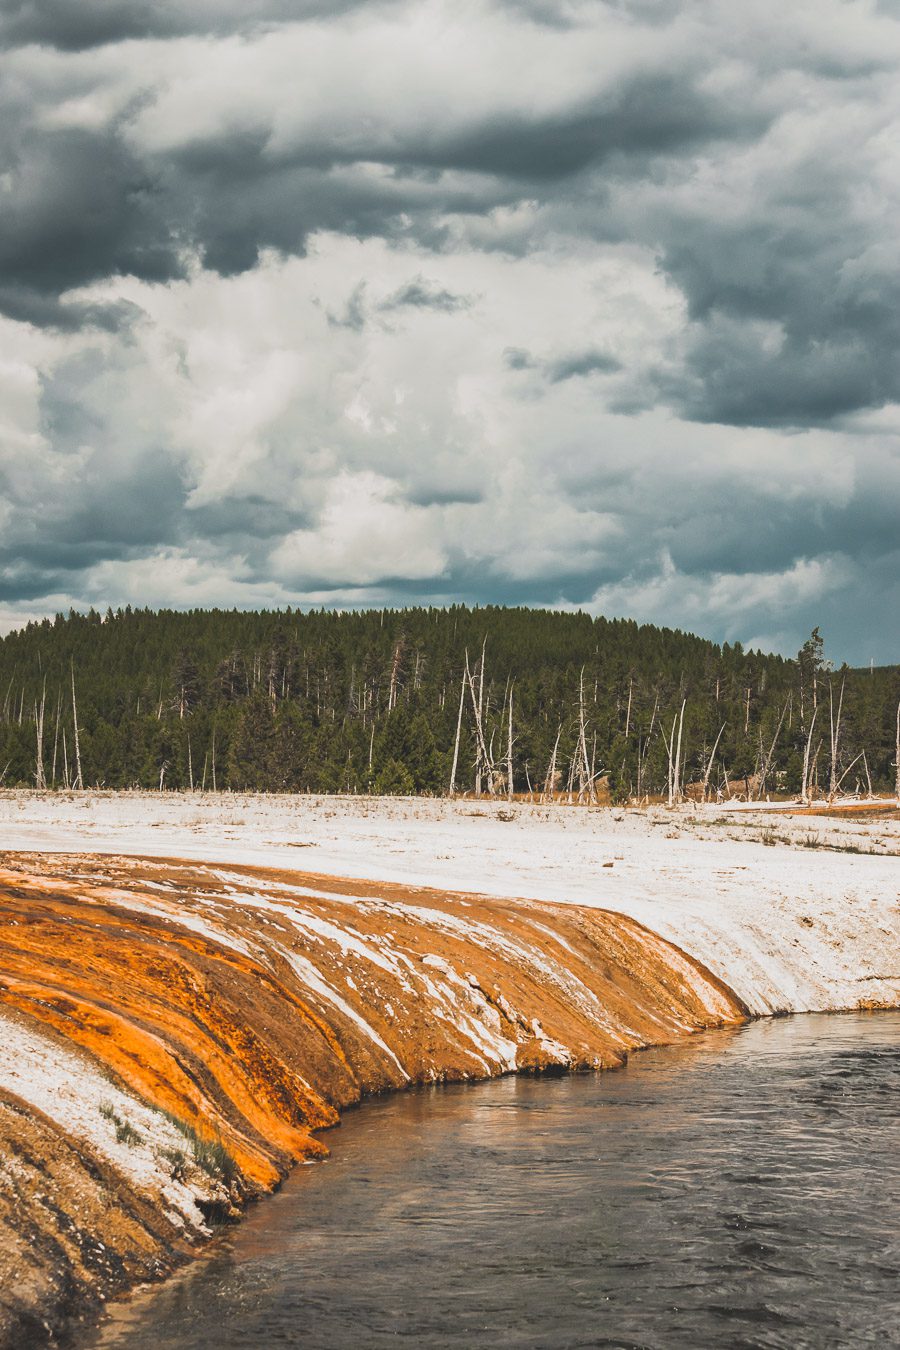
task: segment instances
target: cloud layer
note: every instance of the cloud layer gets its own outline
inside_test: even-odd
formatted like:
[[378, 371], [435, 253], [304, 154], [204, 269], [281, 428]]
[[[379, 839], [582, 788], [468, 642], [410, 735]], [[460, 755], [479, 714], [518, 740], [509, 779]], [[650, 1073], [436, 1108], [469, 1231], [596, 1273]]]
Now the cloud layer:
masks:
[[204, 0], [200, 4], [19, 1], [0, 17], [0, 622], [75, 604], [374, 604], [453, 599], [586, 606], [791, 651], [820, 622], [837, 658], [897, 660], [900, 292], [898, 260], [900, 4], [850, 0], [657, 3], [653, 0], [435, 0], [337, 4]]

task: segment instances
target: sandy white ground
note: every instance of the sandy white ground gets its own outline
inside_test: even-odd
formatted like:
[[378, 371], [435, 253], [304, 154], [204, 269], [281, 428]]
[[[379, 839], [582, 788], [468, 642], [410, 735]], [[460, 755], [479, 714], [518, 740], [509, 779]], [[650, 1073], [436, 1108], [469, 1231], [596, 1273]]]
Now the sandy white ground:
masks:
[[[6, 794], [0, 795], [0, 849], [178, 857], [284, 868], [602, 907], [627, 913], [690, 951], [729, 985], [755, 1013], [852, 1008], [866, 1002], [900, 1003], [900, 825], [895, 821], [841, 820], [725, 811], [720, 807], [630, 812], [466, 801], [160, 794]], [[823, 847], [801, 846], [812, 835]]]

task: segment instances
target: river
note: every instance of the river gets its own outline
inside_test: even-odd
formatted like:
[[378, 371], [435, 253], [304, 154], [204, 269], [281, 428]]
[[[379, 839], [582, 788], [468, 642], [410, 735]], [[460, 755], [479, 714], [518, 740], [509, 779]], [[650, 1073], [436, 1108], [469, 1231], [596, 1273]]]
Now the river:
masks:
[[327, 1137], [334, 1154], [327, 1162], [298, 1169], [278, 1194], [258, 1205], [210, 1256], [161, 1287], [120, 1307], [88, 1344], [101, 1350], [229, 1350], [291, 1346], [314, 1350], [410, 1346], [436, 1350], [478, 1347], [647, 1347], [653, 1350], [888, 1346], [900, 1344], [900, 1012], [786, 1017], [696, 1037], [685, 1044], [635, 1055], [623, 1072], [545, 1080], [509, 1078], [480, 1085], [426, 1089], [367, 1102]]

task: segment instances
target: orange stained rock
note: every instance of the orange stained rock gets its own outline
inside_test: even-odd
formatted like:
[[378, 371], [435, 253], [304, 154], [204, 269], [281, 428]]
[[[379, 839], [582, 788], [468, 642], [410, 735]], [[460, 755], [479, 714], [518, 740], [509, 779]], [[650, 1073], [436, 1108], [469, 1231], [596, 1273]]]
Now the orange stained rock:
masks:
[[[695, 961], [633, 920], [608, 912], [302, 874], [161, 860], [0, 854], [0, 1003], [72, 1049], [71, 1076], [88, 1073], [91, 1058], [118, 1084], [224, 1147], [238, 1170], [224, 1189], [225, 1169], [211, 1192], [189, 1191], [200, 1201], [233, 1204], [276, 1183], [296, 1159], [327, 1151], [312, 1132], [337, 1121], [340, 1108], [370, 1093], [415, 1082], [483, 1077], [517, 1069], [531, 1073], [618, 1065], [634, 1047], [671, 1041], [702, 1027], [743, 1020], [744, 1011], [736, 997]], [[168, 1269], [190, 1249], [157, 1193], [146, 1193], [75, 1135], [77, 1117], [55, 1119], [10, 1097], [0, 1115], [0, 1132], [29, 1147], [28, 1165], [16, 1184], [40, 1198], [49, 1176], [59, 1205], [35, 1224], [26, 1206], [0, 1206], [0, 1252], [26, 1253], [34, 1279], [5, 1305], [0, 1290], [0, 1345], [7, 1325], [47, 1314], [48, 1287], [96, 1304], [131, 1282]], [[100, 1268], [81, 1259], [97, 1239], [110, 1259]]]
[[413, 1081], [486, 1076], [517, 1066], [531, 1069], [617, 1065], [633, 1047], [672, 1040], [696, 1028], [741, 1020], [745, 1012], [736, 998], [696, 962], [631, 919], [599, 910], [477, 897], [304, 874], [148, 860], [8, 857], [0, 874], [0, 998], [86, 1049], [138, 1095], [224, 1143], [249, 1183], [269, 1188], [296, 1157], [323, 1151], [309, 1132], [337, 1122], [337, 1108], [371, 1092]]
[[[201, 1138], [220, 1138], [246, 1177], [264, 1188], [271, 1188], [283, 1173], [265, 1152], [219, 1112], [215, 1101], [202, 1093], [171, 1051], [157, 1037], [150, 1035], [134, 1023], [76, 997], [62, 995], [45, 985], [11, 979], [0, 988], [1, 999], [89, 1051], [140, 1097], [196, 1129]], [[322, 1150], [306, 1131], [286, 1129], [275, 1117], [264, 1122], [249, 1093], [237, 1096], [235, 1104], [255, 1120], [270, 1125], [272, 1143], [294, 1160]]]

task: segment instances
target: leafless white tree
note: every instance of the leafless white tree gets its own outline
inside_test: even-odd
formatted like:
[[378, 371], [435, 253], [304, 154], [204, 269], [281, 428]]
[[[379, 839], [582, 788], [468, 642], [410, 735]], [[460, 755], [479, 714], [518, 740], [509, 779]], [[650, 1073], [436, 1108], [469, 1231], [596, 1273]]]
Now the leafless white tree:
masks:
[[74, 669], [73, 660], [70, 665], [74, 738], [75, 762], [76, 773], [72, 784], [73, 788], [80, 789], [84, 787], [80, 754], [80, 742], [77, 715]]
[[43, 790], [47, 787], [44, 767], [43, 744], [46, 695], [46, 677], [44, 675], [40, 705], [35, 704], [34, 714], [36, 737], [35, 785], [37, 790]]
[[769, 748], [762, 761], [760, 767], [756, 795], [759, 800], [765, 791], [765, 785], [773, 759], [775, 748], [790, 704], [786, 701]]
[[513, 685], [509, 689], [508, 712], [507, 770], [507, 798], [512, 801], [514, 786], [513, 763], [513, 745], [514, 741], [513, 730]]
[[842, 679], [837, 710], [835, 715], [833, 692], [833, 685], [829, 679], [830, 748], [831, 754], [830, 762], [829, 799], [833, 800], [837, 793], [839, 787], [838, 772], [838, 759], [843, 698], [844, 694], [844, 683]]
[[720, 728], [710, 754], [705, 770], [702, 782], [702, 801], [707, 801], [708, 786], [717, 749], [727, 723], [724, 722]]
[[808, 805], [810, 800], [810, 759], [813, 733], [818, 710], [815, 705], [809, 727], [804, 754], [800, 799], [801, 803]]
[[[456, 790], [456, 778], [458, 763], [459, 750], [466, 685], [466, 677], [465, 672], [461, 681], [459, 706], [449, 787], [449, 795], [454, 797]], [[468, 670], [468, 654], [466, 650], [466, 673]]]

